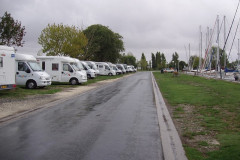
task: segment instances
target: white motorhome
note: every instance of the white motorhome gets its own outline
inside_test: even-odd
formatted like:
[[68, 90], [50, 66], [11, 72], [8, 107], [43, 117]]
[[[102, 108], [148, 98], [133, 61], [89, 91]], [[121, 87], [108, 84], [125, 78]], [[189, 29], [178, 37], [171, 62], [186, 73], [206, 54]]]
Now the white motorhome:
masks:
[[116, 75], [116, 72], [112, 69], [110, 67], [107, 63], [103, 62], [96, 62], [97, 68], [98, 66], [99, 74], [102, 75], [108, 75], [113, 76], [111, 75]]
[[15, 54], [16, 56], [16, 81], [17, 85], [26, 85], [27, 88], [32, 89], [37, 87], [41, 87], [41, 88], [51, 85], [51, 79], [49, 75], [44, 70], [43, 72], [36, 59], [33, 55], [23, 54]]
[[75, 61], [73, 58], [61, 56], [38, 56], [37, 59], [42, 69], [46, 71], [51, 77], [51, 80], [55, 82], [68, 82], [73, 85], [75, 85], [81, 83], [87, 82], [87, 80], [86, 73], [82, 72], [77, 66], [73, 64]]
[[128, 72], [133, 72], [132, 66], [128, 65], [127, 64], [127, 68]]
[[82, 65], [84, 69], [87, 73], [87, 77], [90, 79], [91, 77], [92, 79], [96, 77], [96, 73], [95, 70], [91, 69], [86, 62], [82, 61], [79, 62], [82, 64]]
[[123, 72], [114, 64], [112, 64], [112, 68], [116, 73], [118, 75], [122, 74]]
[[126, 71], [123, 65], [124, 64], [116, 64], [116, 65], [122, 72], [124, 75], [126, 72]]
[[0, 46], [0, 90], [9, 89], [11, 89], [16, 88], [15, 73], [15, 52], [13, 47], [4, 46]]
[[95, 71], [96, 76], [99, 75], [99, 71], [97, 67], [95, 62], [91, 61], [85, 61], [88, 65], [89, 67]]

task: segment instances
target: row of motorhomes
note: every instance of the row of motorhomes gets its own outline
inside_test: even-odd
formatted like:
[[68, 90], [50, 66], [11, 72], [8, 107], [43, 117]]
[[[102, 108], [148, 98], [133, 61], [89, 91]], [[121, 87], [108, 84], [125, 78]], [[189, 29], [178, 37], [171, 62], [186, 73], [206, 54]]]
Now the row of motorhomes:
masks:
[[0, 90], [7, 89], [11, 89], [16, 87], [16, 85], [24, 85], [28, 88], [32, 89], [33, 88], [40, 87], [42, 88], [52, 84], [52, 82], [68, 82], [73, 85], [80, 84], [88, 81], [86, 79], [92, 79], [99, 75], [107, 75], [111, 76], [121, 74], [128, 72], [136, 72], [136, 69], [132, 66], [128, 66], [124, 64], [115, 64], [103, 62], [83, 61], [74, 58], [62, 56], [40, 56], [34, 57], [33, 55], [21, 54], [16, 54], [14, 48], [5, 46], [0, 46]]

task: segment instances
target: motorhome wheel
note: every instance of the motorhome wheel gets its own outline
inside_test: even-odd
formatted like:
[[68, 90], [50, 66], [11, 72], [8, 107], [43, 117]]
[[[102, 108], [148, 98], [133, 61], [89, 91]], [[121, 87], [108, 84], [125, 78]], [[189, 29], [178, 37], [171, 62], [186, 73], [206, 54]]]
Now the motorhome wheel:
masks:
[[78, 80], [76, 78], [72, 78], [70, 81], [71, 85], [75, 85], [78, 84]]
[[33, 89], [37, 87], [37, 85], [35, 81], [31, 80], [30, 80], [26, 83], [26, 87], [29, 89]]
[[91, 78], [90, 74], [87, 74], [87, 79], [90, 79]]

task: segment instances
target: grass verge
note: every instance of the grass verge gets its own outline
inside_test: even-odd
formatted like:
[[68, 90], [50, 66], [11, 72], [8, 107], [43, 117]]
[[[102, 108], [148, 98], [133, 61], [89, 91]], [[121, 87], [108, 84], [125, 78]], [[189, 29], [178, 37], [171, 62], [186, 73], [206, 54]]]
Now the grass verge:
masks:
[[172, 74], [161, 74], [158, 72], [153, 73], [161, 91], [167, 103], [175, 124], [182, 139], [186, 154], [189, 160], [197, 160], [201, 159], [206, 160], [214, 160], [216, 159], [221, 160], [240, 159], [240, 84], [218, 80], [210, 79], [182, 74], [179, 76], [174, 78]]
[[[29, 95], [49, 94], [53, 94], [57, 92], [59, 92], [67, 88], [79, 87], [78, 86], [80, 85], [70, 85], [69, 83], [65, 83], [53, 82], [52, 85], [48, 86], [44, 88], [28, 89], [24, 87], [26, 86], [17, 86], [17, 88], [12, 90], [4, 90], [0, 91], [0, 97], [3, 98], [23, 98]], [[80, 84], [83, 85], [87, 85], [101, 81], [106, 80], [119, 78], [125, 76], [123, 75], [117, 75], [115, 76], [99, 76], [93, 79], [88, 80], [86, 83]]]

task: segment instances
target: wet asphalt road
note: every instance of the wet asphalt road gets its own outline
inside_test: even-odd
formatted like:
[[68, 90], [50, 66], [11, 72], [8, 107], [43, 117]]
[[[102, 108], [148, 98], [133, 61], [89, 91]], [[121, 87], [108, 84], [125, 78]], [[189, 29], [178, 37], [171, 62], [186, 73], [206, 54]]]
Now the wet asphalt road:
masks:
[[0, 125], [0, 159], [3, 160], [89, 160], [156, 160], [163, 159], [161, 143], [156, 109], [153, 96], [151, 77], [150, 72], [142, 72], [91, 91], [52, 107], [43, 109], [8, 124]]

